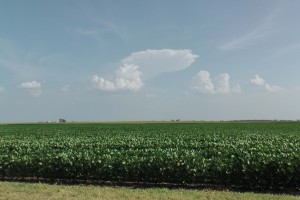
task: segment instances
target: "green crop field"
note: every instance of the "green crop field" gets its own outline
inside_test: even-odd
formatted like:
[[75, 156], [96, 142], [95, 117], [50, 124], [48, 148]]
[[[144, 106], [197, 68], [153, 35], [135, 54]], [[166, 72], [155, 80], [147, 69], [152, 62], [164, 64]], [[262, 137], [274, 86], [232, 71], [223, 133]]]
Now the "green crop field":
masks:
[[32, 178], [109, 181], [124, 182], [161, 183], [180, 184], [209, 184], [248, 187], [249, 188], [299, 188], [300, 184], [300, 123], [280, 123], [171, 123], [107, 124], [40, 124], [0, 125], [0, 178]]

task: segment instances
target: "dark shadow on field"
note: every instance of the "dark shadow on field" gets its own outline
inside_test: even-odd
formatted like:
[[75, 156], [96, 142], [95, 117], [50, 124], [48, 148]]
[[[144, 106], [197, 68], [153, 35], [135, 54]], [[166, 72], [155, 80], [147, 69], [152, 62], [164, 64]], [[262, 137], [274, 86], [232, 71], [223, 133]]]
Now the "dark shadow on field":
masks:
[[203, 184], [186, 184], [164, 183], [159, 183], [137, 182], [129, 182], [107, 181], [85, 180], [81, 180], [59, 179], [49, 179], [33, 177], [20, 178], [18, 177], [0, 177], [0, 181], [10, 182], [33, 183], [41, 183], [57, 185], [74, 186], [92, 186], [109, 187], [113, 187], [117, 188], [119, 187], [123, 187], [131, 189], [143, 189], [160, 188], [164, 188], [172, 190], [180, 189], [193, 190], [213, 190], [218, 191], [239, 192], [243, 193], [250, 192], [262, 194], [268, 194], [287, 195], [300, 196], [300, 188], [258, 188], [260, 187], [255, 188], [251, 188], [244, 186], [225, 185]]

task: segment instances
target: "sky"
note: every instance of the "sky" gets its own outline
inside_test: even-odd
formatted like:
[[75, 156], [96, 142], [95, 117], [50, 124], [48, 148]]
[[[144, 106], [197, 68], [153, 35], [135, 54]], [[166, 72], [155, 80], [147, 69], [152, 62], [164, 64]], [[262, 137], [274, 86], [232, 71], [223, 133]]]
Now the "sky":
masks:
[[236, 120], [259, 119], [296, 120], [300, 119], [300, 22], [300, 1], [292, 0], [253, 0], [249, 1], [227, 0], [189, 0], [185, 1], [173, 0], [126, 0], [43, 0], [0, 0], [0, 122], [28, 122], [57, 121], [60, 117], [70, 121], [131, 121], [180, 119], [185, 120]]

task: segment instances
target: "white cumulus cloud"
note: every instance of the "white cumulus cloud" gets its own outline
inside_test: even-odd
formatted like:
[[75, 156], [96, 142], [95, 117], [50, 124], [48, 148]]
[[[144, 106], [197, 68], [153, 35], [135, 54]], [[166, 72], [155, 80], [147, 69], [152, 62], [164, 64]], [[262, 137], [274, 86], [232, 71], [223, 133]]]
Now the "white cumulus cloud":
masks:
[[260, 77], [257, 75], [255, 75], [255, 77], [249, 81], [253, 84], [263, 86], [265, 85], [265, 80]]
[[255, 75], [253, 79], [250, 80], [251, 83], [258, 86], [262, 87], [265, 91], [272, 93], [278, 93], [284, 91], [284, 89], [277, 85], [272, 85], [268, 84], [265, 80], [258, 75]]
[[139, 71], [139, 67], [133, 64], [124, 64], [123, 66], [119, 68], [116, 72], [116, 77], [115, 84], [116, 88], [120, 89], [121, 90], [125, 90], [136, 91], [140, 89], [143, 85], [143, 83], [141, 79], [142, 74], [143, 73]]
[[214, 81], [211, 80], [210, 73], [207, 71], [201, 71], [196, 75], [194, 76], [192, 82], [191, 89], [197, 92], [205, 94], [223, 94], [236, 93], [240, 93], [241, 89], [239, 85], [237, 85], [233, 87], [230, 86], [229, 82], [230, 76], [226, 73], [221, 74], [216, 77]]
[[142, 72], [139, 71], [139, 67], [135, 65], [131, 64], [132, 65], [125, 64], [115, 71], [115, 79], [114, 81], [110, 81], [106, 80], [103, 78], [96, 75], [94, 76], [93, 77], [91, 81], [94, 87], [97, 89], [104, 91], [138, 91], [143, 85], [142, 78], [141, 80]]
[[197, 75], [193, 77], [192, 89], [199, 92], [204, 93], [210, 93], [210, 94], [214, 93], [214, 85], [210, 77], [210, 73], [206, 71], [200, 71]]
[[105, 91], [111, 91], [115, 90], [115, 84], [114, 82], [108, 81], [96, 75], [94, 75], [91, 81], [94, 87], [100, 90]]
[[122, 64], [115, 72], [115, 76], [114, 80], [107, 80], [100, 76], [94, 75], [91, 81], [92, 85], [97, 89], [104, 91], [110, 92], [117, 91], [138, 91], [144, 85], [143, 81], [147, 79], [155, 76], [162, 73], [167, 72], [177, 71], [185, 69], [191, 65], [195, 60], [198, 56], [193, 54], [191, 50], [186, 49], [180, 50], [167, 49], [155, 50], [151, 50], [149, 49], [144, 51], [134, 52], [129, 56], [121, 60]]
[[282, 92], [285, 90], [279, 86], [275, 85], [273, 85], [265, 84], [265, 90], [269, 92], [274, 93]]
[[24, 82], [19, 85], [19, 88], [21, 88], [28, 91], [28, 92], [34, 96], [39, 96], [41, 94], [42, 90], [42, 84], [40, 82], [34, 81], [30, 81], [32, 82]]
[[224, 94], [229, 93], [231, 88], [230, 89], [229, 81], [230, 77], [227, 73], [223, 73], [223, 74], [218, 75], [216, 79], [216, 87], [215, 92], [217, 93]]
[[4, 87], [0, 86], [0, 92], [3, 92], [4, 91]]

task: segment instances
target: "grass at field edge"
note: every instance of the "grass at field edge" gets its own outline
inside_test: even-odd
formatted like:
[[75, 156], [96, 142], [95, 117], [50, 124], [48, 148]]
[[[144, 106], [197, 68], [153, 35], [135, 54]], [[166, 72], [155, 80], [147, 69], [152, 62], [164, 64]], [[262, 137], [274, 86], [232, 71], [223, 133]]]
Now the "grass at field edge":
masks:
[[163, 188], [134, 189], [126, 187], [113, 187], [85, 186], [79, 185], [73, 186], [57, 185], [25, 183], [7, 182], [0, 182], [0, 200], [5, 199], [15, 200], [20, 199], [24, 200], [47, 199], [64, 199], [68, 200], [73, 199], [102, 199], [106, 200], [119, 199], [143, 199], [147, 200], [154, 199], [195, 199], [247, 199], [288, 200], [300, 199], [300, 196], [267, 194], [260, 194], [249, 192], [245, 193], [224, 191], [206, 190], [194, 190], [180, 189], [172, 190]]
[[281, 195], [299, 196], [300, 200], [300, 188], [268, 188], [270, 189], [262, 188], [253, 188], [238, 186], [221, 185], [207, 184], [184, 184], [162, 183], [157, 183], [135, 182], [121, 182], [107, 181], [85, 180], [80, 180], [58, 179], [32, 178], [33, 177], [22, 178], [16, 177], [12, 178], [4, 177], [0, 177], [0, 182], [15, 183], [41, 184], [67, 186], [83, 186], [106, 187], [122, 188], [135, 189], [157, 189], [180, 190], [199, 190], [197, 191], [206, 190], [210, 190], [222, 192], [227, 191], [227, 192], [248, 193], [264, 194]]

